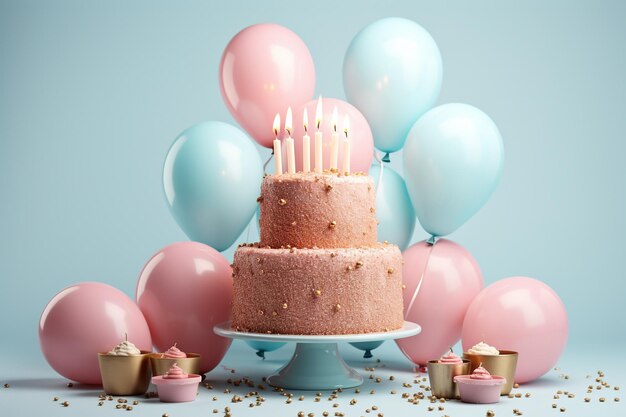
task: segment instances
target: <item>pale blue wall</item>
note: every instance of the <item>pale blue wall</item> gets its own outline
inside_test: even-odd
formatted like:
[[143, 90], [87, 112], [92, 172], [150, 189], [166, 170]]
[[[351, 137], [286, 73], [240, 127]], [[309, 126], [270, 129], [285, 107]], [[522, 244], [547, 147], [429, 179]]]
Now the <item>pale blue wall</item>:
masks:
[[[487, 282], [519, 273], [543, 279], [563, 297], [571, 321], [571, 343], [623, 341], [625, 232], [625, 189], [626, 47], [626, 2], [492, 2], [340, 1], [300, 2], [178, 1], [176, 7], [153, 1], [0, 1], [0, 322], [3, 349], [15, 350], [16, 343], [27, 352], [38, 352], [36, 332], [40, 311], [56, 291], [79, 280], [102, 280], [133, 294], [137, 273], [153, 252], [169, 243], [186, 239], [168, 213], [161, 186], [161, 167], [169, 145], [180, 131], [195, 122], [211, 119], [234, 122], [221, 101], [216, 73], [222, 50], [234, 33], [252, 23], [275, 22], [293, 28], [308, 44], [316, 63], [317, 81], [316, 93], [343, 98], [341, 67], [345, 50], [358, 29], [381, 17], [402, 16], [416, 20], [431, 32], [443, 53], [444, 81], [440, 103], [455, 101], [471, 103], [488, 113], [498, 124], [505, 140], [506, 164], [502, 182], [489, 204], [451, 238], [468, 248], [478, 259]], [[394, 156], [394, 166], [400, 169], [400, 157]]]

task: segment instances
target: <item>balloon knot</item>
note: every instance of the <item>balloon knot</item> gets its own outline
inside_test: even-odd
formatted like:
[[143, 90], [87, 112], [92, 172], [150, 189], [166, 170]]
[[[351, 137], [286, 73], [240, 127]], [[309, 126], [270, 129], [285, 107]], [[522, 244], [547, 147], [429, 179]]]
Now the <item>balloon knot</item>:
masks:
[[382, 159], [383, 162], [390, 163], [390, 153], [387, 152]]
[[433, 245], [435, 244], [437, 240], [437, 236], [433, 235], [431, 235], [426, 242], [429, 245]]
[[258, 350], [256, 353], [257, 356], [264, 360], [265, 360], [265, 351], [263, 350]]
[[372, 358], [373, 356], [370, 349], [367, 349], [364, 354], [363, 357], [364, 358]]

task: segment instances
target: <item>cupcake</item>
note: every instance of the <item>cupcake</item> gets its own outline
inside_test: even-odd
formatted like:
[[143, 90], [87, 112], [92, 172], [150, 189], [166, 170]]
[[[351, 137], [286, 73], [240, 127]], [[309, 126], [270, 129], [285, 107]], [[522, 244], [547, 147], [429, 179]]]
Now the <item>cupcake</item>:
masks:
[[152, 377], [152, 382], [156, 385], [160, 401], [165, 402], [188, 402], [192, 401], [196, 398], [198, 385], [201, 380], [201, 376], [197, 374], [188, 374], [174, 362], [166, 374]]
[[501, 394], [506, 395], [510, 393], [513, 387], [514, 379], [518, 356], [517, 352], [506, 350], [500, 350], [482, 341], [463, 353], [463, 357], [470, 361], [472, 371], [481, 365], [489, 372], [494, 375], [501, 375], [506, 379], [506, 383], [501, 386]]
[[505, 377], [492, 375], [483, 367], [480, 365], [469, 375], [463, 375], [455, 376], [454, 379], [459, 389], [461, 400], [464, 402], [481, 404], [494, 403], [499, 402], [501, 389], [501, 386], [507, 382]]
[[196, 353], [186, 353], [177, 348], [176, 343], [166, 351], [162, 353], [155, 353], [149, 356], [153, 375], [165, 375], [175, 362], [184, 371], [190, 374], [200, 374], [200, 368], [201, 356]]
[[150, 381], [150, 369], [148, 356], [151, 352], [141, 351], [132, 343], [127, 340], [120, 343], [108, 352], [98, 353], [99, 363], [103, 387], [106, 394], [113, 395], [139, 395], [143, 394], [147, 391]]
[[451, 348], [448, 353], [444, 354], [440, 359], [428, 361], [427, 367], [432, 394], [438, 398], [445, 398], [449, 399], [458, 397], [459, 393], [454, 380], [455, 376], [460, 375], [469, 374], [470, 370], [470, 364], [468, 360], [464, 360], [455, 354]]

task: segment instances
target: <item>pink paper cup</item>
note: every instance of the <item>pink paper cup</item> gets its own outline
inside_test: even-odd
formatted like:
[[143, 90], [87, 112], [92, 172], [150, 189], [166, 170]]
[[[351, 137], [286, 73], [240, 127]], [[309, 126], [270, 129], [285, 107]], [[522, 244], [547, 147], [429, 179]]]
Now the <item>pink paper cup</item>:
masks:
[[504, 377], [492, 375], [492, 379], [486, 380], [473, 379], [468, 375], [463, 375], [459, 376], [455, 376], [454, 379], [459, 390], [461, 401], [469, 403], [483, 404], [496, 403], [500, 401], [501, 386], [506, 383], [506, 379]]
[[197, 395], [198, 385], [201, 380], [201, 376], [196, 374], [188, 374], [188, 378], [176, 379], [171, 379], [163, 378], [163, 376], [156, 376], [152, 378], [152, 382], [157, 388], [160, 401], [173, 403], [194, 401]]

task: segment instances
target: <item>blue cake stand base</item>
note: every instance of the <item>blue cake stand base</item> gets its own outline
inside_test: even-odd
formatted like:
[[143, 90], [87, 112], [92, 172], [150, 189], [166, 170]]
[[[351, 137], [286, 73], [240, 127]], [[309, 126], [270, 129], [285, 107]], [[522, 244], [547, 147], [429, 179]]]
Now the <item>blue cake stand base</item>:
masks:
[[214, 332], [221, 336], [235, 339], [250, 340], [258, 340], [276, 342], [296, 342], [295, 352], [288, 363], [267, 378], [268, 383], [275, 387], [297, 390], [321, 390], [356, 387], [363, 383], [363, 377], [353, 369], [349, 367], [341, 357], [338, 348], [338, 342], [363, 342], [403, 338], [416, 335], [421, 331], [421, 327], [417, 324], [405, 321], [402, 328], [389, 332], [341, 335], [291, 335], [252, 333], [236, 331], [232, 329], [229, 322], [223, 323], [214, 327]]

